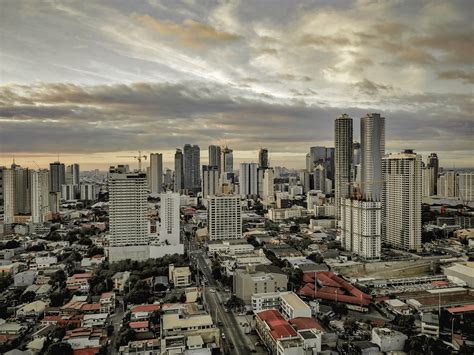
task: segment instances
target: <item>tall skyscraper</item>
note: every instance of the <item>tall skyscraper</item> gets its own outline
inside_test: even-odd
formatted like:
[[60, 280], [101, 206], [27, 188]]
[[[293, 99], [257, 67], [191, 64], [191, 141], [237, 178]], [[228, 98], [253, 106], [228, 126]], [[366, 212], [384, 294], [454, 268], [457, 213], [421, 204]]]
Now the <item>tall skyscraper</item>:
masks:
[[431, 197], [434, 190], [434, 187], [432, 186], [433, 180], [432, 181], [433, 171], [433, 167], [428, 166], [424, 166], [423, 168], [422, 166], [422, 197]]
[[200, 172], [200, 150], [199, 146], [195, 145], [186, 144], [183, 150], [184, 158], [183, 162], [184, 180], [184, 188], [189, 191], [197, 193], [201, 189]]
[[220, 196], [214, 196], [210, 197], [208, 205], [208, 222], [209, 240], [238, 239], [242, 238], [242, 216], [240, 200], [240, 196], [236, 195], [222, 195]]
[[450, 198], [458, 197], [458, 177], [456, 171], [445, 171], [445, 173], [438, 178], [437, 185], [438, 196]]
[[219, 174], [222, 172], [221, 161], [221, 150], [220, 146], [212, 145], [210, 145], [208, 149], [209, 159], [209, 166], [217, 166]]
[[180, 242], [180, 194], [171, 192], [168, 192], [161, 194], [160, 215], [160, 242], [166, 242], [172, 245], [178, 245]]
[[108, 180], [109, 202], [110, 245], [113, 247], [120, 246], [127, 246], [148, 245], [148, 238], [147, 198], [148, 196], [147, 189], [146, 174], [142, 173], [111, 173]]
[[49, 211], [49, 174], [48, 170], [41, 170], [37, 171], [30, 171], [31, 189], [31, 210], [32, 222], [36, 224], [43, 223], [45, 214]]
[[271, 203], [274, 199], [274, 173], [272, 168], [268, 168], [270, 169], [265, 169], [263, 174], [262, 191], [261, 198], [265, 201], [263, 202]]
[[15, 180], [15, 215], [27, 215], [31, 214], [31, 177], [30, 172], [32, 171], [27, 168], [23, 168], [13, 163], [12, 168], [14, 170]]
[[233, 173], [233, 150], [229, 148], [226, 146], [222, 151], [222, 166], [223, 172], [229, 173]]
[[340, 220], [340, 212], [341, 198], [346, 198], [350, 196], [352, 189], [351, 172], [353, 148], [353, 119], [345, 113], [335, 120], [335, 203], [336, 219]]
[[4, 224], [12, 224], [14, 221], [14, 217], [16, 213], [16, 209], [15, 190], [16, 185], [15, 170], [13, 169], [3, 169], [3, 178], [4, 212]]
[[326, 148], [326, 177], [332, 181], [332, 184], [334, 188], [335, 178], [335, 148], [331, 147], [327, 147], [329, 148]]
[[341, 202], [341, 241], [344, 248], [366, 259], [379, 259], [381, 255], [381, 202], [372, 201], [368, 201], [346, 198]]
[[245, 197], [258, 194], [258, 165], [255, 163], [241, 163], [239, 173], [239, 191], [241, 196]]
[[361, 119], [361, 190], [363, 198], [370, 201], [380, 201], [382, 185], [382, 173], [381, 166], [385, 151], [385, 118], [376, 113], [368, 114]]
[[72, 184], [78, 186], [79, 186], [80, 182], [80, 168], [79, 164], [71, 164], [73, 165], [68, 165], [66, 169], [65, 182], [67, 184]]
[[313, 178], [314, 182], [313, 184], [314, 190], [318, 190], [322, 192], [322, 193], [326, 193], [326, 171], [324, 165], [324, 163], [320, 163], [314, 168], [313, 173]]
[[181, 149], [176, 149], [175, 155], [174, 158], [174, 170], [175, 168], [174, 177], [174, 191], [177, 192], [181, 192], [184, 188], [184, 173], [183, 169], [184, 165], [183, 158], [183, 154]]
[[459, 173], [458, 180], [458, 189], [460, 199], [465, 203], [474, 201], [474, 173], [470, 172], [462, 172], [464, 173]]
[[208, 196], [216, 195], [219, 191], [219, 171], [217, 166], [211, 165], [203, 165], [202, 168], [203, 169], [202, 176], [202, 191], [203, 193], [202, 195], [205, 199]]
[[421, 220], [422, 189], [421, 174], [422, 163], [421, 156], [416, 154], [411, 150], [406, 150], [401, 153], [389, 154], [382, 159], [382, 175], [384, 180], [381, 197], [382, 207], [382, 241], [396, 248], [407, 250], [416, 250], [420, 248], [421, 244], [421, 233], [422, 229]]
[[3, 173], [6, 167], [0, 166], [0, 221], [3, 221], [4, 215], [4, 188]]
[[150, 161], [150, 193], [161, 193], [163, 190], [163, 157], [161, 153], [151, 153], [149, 157]]
[[354, 142], [353, 145], [353, 165], [359, 165], [361, 162], [361, 144], [358, 142]]
[[261, 148], [259, 152], [259, 168], [264, 169], [268, 168], [269, 166], [269, 160], [268, 153], [268, 149], [264, 148]]
[[65, 184], [65, 168], [64, 164], [63, 164], [58, 161], [50, 164], [50, 177], [49, 184], [50, 192], [61, 192], [61, 185]]
[[428, 158], [428, 166], [432, 168], [433, 168], [432, 173], [432, 184], [433, 190], [431, 194], [433, 195], [437, 195], [438, 193], [438, 187], [439, 165], [439, 161], [438, 157], [436, 153], [431, 153]]
[[312, 171], [317, 165], [321, 163], [325, 164], [326, 160], [326, 147], [322, 146], [313, 146], [315, 147], [310, 147], [310, 171]]

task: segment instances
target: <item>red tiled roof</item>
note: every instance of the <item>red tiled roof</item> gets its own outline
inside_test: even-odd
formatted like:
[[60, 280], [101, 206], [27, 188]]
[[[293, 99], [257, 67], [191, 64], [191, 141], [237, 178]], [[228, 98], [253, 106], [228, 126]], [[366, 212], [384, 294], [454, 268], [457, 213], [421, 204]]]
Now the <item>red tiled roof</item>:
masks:
[[108, 298], [115, 295], [115, 293], [113, 292], [105, 292], [101, 294], [101, 298]]
[[448, 308], [447, 311], [452, 314], [455, 313], [474, 312], [474, 304], [469, 304], [471, 305], [464, 305], [464, 306]]
[[81, 310], [82, 311], [93, 311], [100, 310], [101, 307], [99, 303], [94, 303], [92, 304], [86, 304], [82, 305]]
[[43, 322], [54, 322], [52, 321], [58, 322], [63, 319], [62, 318], [61, 316], [46, 316], [40, 321]]
[[160, 305], [158, 304], [148, 304], [146, 305], [142, 305], [136, 306], [131, 309], [131, 313], [144, 312], [151, 312], [155, 311], [160, 310]]
[[317, 329], [323, 331], [324, 331], [324, 329], [321, 324], [314, 319], [315, 318], [307, 317], [295, 317], [297, 318], [290, 319], [288, 322], [298, 330], [313, 329]]
[[136, 321], [138, 322], [133, 322], [129, 323], [129, 327], [133, 329], [144, 328], [148, 328], [149, 326], [149, 322], [147, 321]]
[[100, 352], [100, 347], [93, 347], [95, 348], [90, 348], [78, 349], [74, 350], [74, 355], [94, 355]]
[[267, 310], [257, 313], [257, 316], [263, 321], [267, 321], [267, 322], [272, 319], [278, 319], [282, 318], [281, 314], [277, 311], [272, 309], [271, 310]]
[[71, 276], [72, 278], [79, 279], [85, 278], [89, 278], [93, 275], [90, 273], [77, 273], [79, 274], [75, 274]]
[[297, 332], [287, 323], [285, 324], [281, 324], [272, 329], [270, 333], [272, 337], [276, 340], [276, 339], [283, 338], [293, 337], [297, 336]]

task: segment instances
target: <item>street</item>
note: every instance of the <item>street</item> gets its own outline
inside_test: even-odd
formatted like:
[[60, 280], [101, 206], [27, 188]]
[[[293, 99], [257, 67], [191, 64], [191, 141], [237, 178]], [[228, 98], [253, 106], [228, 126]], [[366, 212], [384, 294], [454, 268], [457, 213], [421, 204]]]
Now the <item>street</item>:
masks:
[[197, 267], [207, 280], [207, 285], [204, 292], [205, 293], [204, 298], [208, 305], [208, 310], [217, 325], [220, 320], [222, 323], [222, 328], [226, 338], [224, 344], [226, 345], [225, 348], [229, 350], [229, 353], [236, 354], [248, 354], [250, 346], [246, 343], [250, 341], [239, 326], [232, 312], [225, 312], [223, 304], [224, 299], [222, 296], [223, 294], [221, 288], [213, 277], [211, 268], [207, 262], [207, 257], [204, 251], [201, 250], [192, 252], [195, 258]]

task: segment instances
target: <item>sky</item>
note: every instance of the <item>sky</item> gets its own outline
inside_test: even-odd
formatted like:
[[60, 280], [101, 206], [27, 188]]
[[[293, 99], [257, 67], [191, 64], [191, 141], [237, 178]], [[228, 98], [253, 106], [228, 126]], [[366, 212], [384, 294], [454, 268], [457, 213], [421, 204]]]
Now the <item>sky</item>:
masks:
[[436, 151], [444, 168], [474, 167], [473, 71], [474, 39], [473, 1], [357, 0], [316, 0], [312, 1], [268, 0], [213, 1], [209, 0], [161, 0], [42, 1], [2, 0], [0, 15], [0, 165], [10, 165], [13, 157], [22, 166], [43, 167], [59, 158], [64, 163], [79, 162], [82, 169], [102, 168], [119, 163], [133, 163], [133, 159], [118, 157], [143, 152], [164, 152], [165, 166], [172, 167], [173, 151], [187, 143], [200, 145], [202, 164], [207, 163], [207, 146], [211, 143], [233, 147], [236, 161], [256, 161], [258, 148], [268, 147], [272, 164], [302, 169], [309, 147], [317, 145], [334, 146], [334, 119], [345, 112], [354, 118], [354, 138], [359, 136], [360, 118], [369, 112], [380, 112], [386, 119], [386, 152], [412, 149], [425, 156]]

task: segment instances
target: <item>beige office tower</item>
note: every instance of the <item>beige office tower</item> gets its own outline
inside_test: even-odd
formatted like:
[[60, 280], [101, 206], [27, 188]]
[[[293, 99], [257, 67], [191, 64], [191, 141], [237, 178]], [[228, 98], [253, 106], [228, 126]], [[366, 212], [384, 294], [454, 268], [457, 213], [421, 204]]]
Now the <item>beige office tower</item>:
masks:
[[242, 238], [242, 209], [239, 195], [222, 195], [220, 196], [211, 196], [208, 201], [208, 231], [210, 240], [238, 239]]
[[396, 248], [407, 250], [418, 250], [421, 245], [421, 234], [422, 228], [421, 221], [422, 187], [422, 161], [421, 156], [416, 154], [411, 150], [405, 150], [404, 152], [386, 155], [382, 160], [382, 175], [384, 181], [382, 191], [382, 241]]
[[108, 182], [109, 200], [110, 245], [113, 247], [118, 246], [130, 246], [147, 245], [149, 240], [148, 235], [147, 201], [147, 189], [146, 174], [142, 173], [110, 173]]
[[40, 224], [44, 222], [44, 216], [50, 211], [49, 204], [49, 170], [41, 170], [37, 171], [30, 171], [31, 191], [31, 210], [32, 222], [36, 224]]
[[434, 168], [429, 166], [426, 166], [422, 167], [422, 197], [429, 197], [431, 196], [433, 191], [434, 191], [433, 181], [432, 177]]
[[335, 203], [336, 219], [340, 220], [340, 211], [341, 199], [349, 197], [352, 191], [351, 180], [351, 170], [353, 150], [353, 119], [345, 113], [335, 120]]
[[345, 249], [358, 255], [365, 259], [379, 259], [381, 255], [381, 202], [375, 201], [367, 201], [348, 198], [341, 201], [341, 241], [342, 245]]
[[13, 169], [3, 169], [3, 183], [4, 205], [4, 224], [12, 224], [14, 221], [16, 201], [15, 198], [15, 185], [16, 187], [15, 170]]
[[460, 199], [465, 203], [474, 201], [474, 173], [470, 172], [466, 172], [464, 173], [460, 173], [458, 177], [458, 190]]

